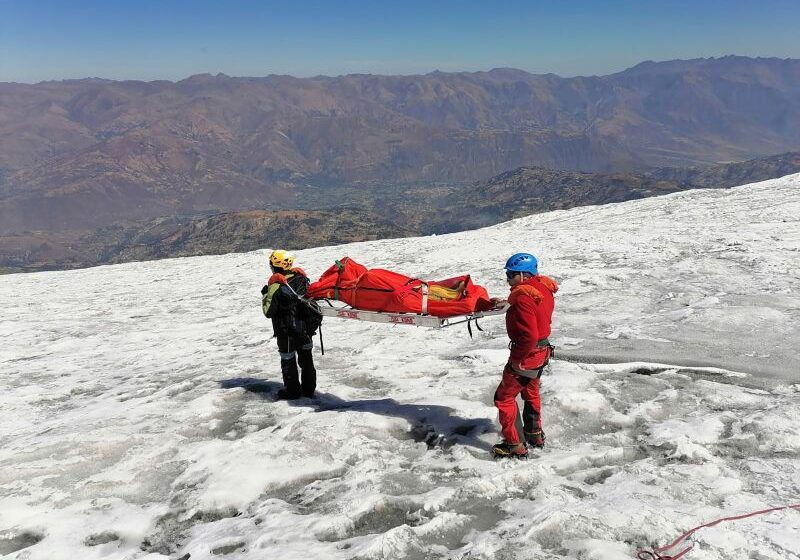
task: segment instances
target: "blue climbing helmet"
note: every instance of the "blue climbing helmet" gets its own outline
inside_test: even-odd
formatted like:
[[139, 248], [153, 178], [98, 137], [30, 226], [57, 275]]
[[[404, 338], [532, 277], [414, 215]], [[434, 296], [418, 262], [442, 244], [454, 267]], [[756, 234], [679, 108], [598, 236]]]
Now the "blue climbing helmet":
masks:
[[516, 253], [509, 258], [506, 263], [505, 266], [506, 271], [515, 272], [524, 272], [534, 275], [538, 274], [538, 261], [534, 255], [527, 253]]

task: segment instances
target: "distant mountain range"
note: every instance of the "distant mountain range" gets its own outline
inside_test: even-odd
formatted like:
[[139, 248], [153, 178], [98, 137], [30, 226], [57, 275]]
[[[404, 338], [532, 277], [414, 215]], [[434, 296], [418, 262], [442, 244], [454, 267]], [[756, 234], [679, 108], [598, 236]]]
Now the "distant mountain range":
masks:
[[354, 75], [300, 79], [287, 76], [252, 78], [200, 75], [175, 83], [166, 81], [142, 82], [93, 79], [27, 84], [0, 83], [0, 235], [31, 231], [82, 231], [168, 216], [240, 210], [298, 207], [298, 187], [361, 186], [472, 182], [525, 166], [596, 172], [640, 170], [662, 165], [680, 166], [742, 160], [800, 148], [800, 60], [733, 57], [644, 63], [610, 76], [564, 78], [509, 69], [472, 73], [441, 73], [413, 76]]
[[451, 204], [437, 211], [432, 232], [453, 231], [450, 224], [458, 224], [460, 229], [472, 229], [539, 212], [583, 206], [611, 203], [661, 195], [694, 188], [726, 188], [765, 180], [800, 172], [800, 151], [736, 163], [699, 168], [658, 168], [642, 174], [611, 173], [607, 174], [572, 172], [526, 167], [507, 172], [485, 182], [480, 182], [460, 191], [457, 203]]
[[693, 188], [730, 187], [800, 172], [800, 151], [750, 161], [702, 168], [658, 168], [644, 174], [619, 173], [605, 174], [523, 167], [471, 185], [422, 185], [414, 187], [390, 187], [362, 190], [338, 187], [299, 189], [298, 197], [307, 208], [296, 210], [258, 210], [195, 216], [173, 216], [125, 226], [118, 225], [101, 228], [91, 233], [25, 233], [0, 237], [0, 266], [9, 271], [66, 268], [169, 257], [247, 251], [267, 247], [301, 248], [391, 237], [403, 237], [472, 229], [539, 212], [649, 197]]

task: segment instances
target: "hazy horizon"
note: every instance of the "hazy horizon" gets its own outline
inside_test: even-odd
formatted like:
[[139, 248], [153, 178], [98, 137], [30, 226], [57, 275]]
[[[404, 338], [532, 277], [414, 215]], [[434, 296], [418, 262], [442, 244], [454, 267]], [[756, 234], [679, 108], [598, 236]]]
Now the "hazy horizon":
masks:
[[97, 77], [113, 80], [179, 81], [193, 75], [221, 73], [237, 77], [288, 75], [300, 78], [357, 74], [396, 75], [422, 75], [432, 72], [473, 72], [499, 68], [515, 68], [534, 74], [554, 74], [565, 77], [613, 74], [647, 60], [658, 61], [718, 57], [734, 54], [749, 57], [800, 58], [795, 22], [800, 21], [800, 4], [781, 0], [767, 0], [758, 4], [705, 0], [698, 2], [680, 0], [662, 6], [622, 0], [599, 4], [584, 0], [568, 3], [511, 1], [499, 6], [476, 2], [445, 1], [431, 5], [420, 2], [344, 2], [333, 4], [313, 1], [291, 6], [281, 2], [235, 0], [223, 6], [209, 0], [161, 3], [153, 0], [132, 3], [89, 0], [78, 5], [60, 0], [46, 0], [29, 4], [0, 0], [5, 15], [0, 22], [0, 82], [30, 83]]
[[603, 74], [566, 75], [553, 72], [532, 72], [520, 68], [508, 67], [499, 67], [471, 70], [451, 70], [445, 71], [436, 69], [423, 73], [394, 74], [371, 72], [353, 72], [345, 74], [319, 74], [304, 76], [285, 73], [273, 73], [261, 75], [231, 75], [224, 72], [202, 72], [172, 79], [162, 79], [109, 78], [104, 76], [88, 76], [42, 80], [35, 82], [5, 81], [0, 83], [14, 83], [28, 85], [34, 85], [42, 83], [64, 82], [90, 80], [98, 80], [114, 82], [167, 82], [176, 83], [199, 76], [223, 76], [235, 79], [260, 79], [272, 77], [289, 77], [298, 79], [333, 78], [362, 75], [383, 76], [423, 76], [433, 74], [438, 72], [454, 74], [478, 74], [501, 70], [519, 71], [534, 75], [555, 75], [561, 78], [570, 78], [614, 75], [620, 73], [644, 63], [662, 63], [678, 61], [709, 60], [728, 58], [743, 58], [767, 60], [771, 59], [780, 60], [800, 60], [800, 58], [789, 57], [767, 56], [752, 57], [746, 55], [728, 54], [715, 57], [700, 57], [681, 59], [653, 60], [643, 60], [625, 67]]

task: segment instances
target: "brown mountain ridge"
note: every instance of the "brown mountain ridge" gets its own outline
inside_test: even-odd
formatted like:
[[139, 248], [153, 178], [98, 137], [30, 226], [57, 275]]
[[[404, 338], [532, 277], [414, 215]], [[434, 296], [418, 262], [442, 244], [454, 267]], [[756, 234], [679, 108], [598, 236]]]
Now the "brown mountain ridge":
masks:
[[169, 216], [265, 208], [284, 209], [296, 207], [297, 187], [358, 186], [362, 188], [435, 182], [453, 184], [488, 179], [510, 169], [527, 166], [593, 172], [641, 170], [660, 165], [711, 164], [722, 161], [737, 161], [800, 148], [800, 60], [767, 58], [727, 57], [644, 63], [614, 75], [567, 78], [506, 69], [469, 73], [432, 73], [420, 76], [354, 75], [297, 79], [286, 75], [251, 78], [199, 75], [177, 82], [145, 82], [93, 79], [33, 84], [0, 84], [0, 235], [30, 231], [78, 231]]
[[50, 234], [42, 233], [0, 237], [0, 265], [11, 271], [65, 268], [171, 257], [246, 251], [269, 247], [299, 248], [385, 238], [443, 233], [472, 229], [539, 212], [649, 197], [693, 188], [730, 187], [800, 172], [800, 151], [750, 161], [703, 168], [674, 169], [661, 167], [645, 174], [605, 174], [555, 170], [537, 167], [520, 168], [470, 185], [427, 185], [377, 188], [364, 191], [352, 188], [328, 187], [321, 196], [319, 187], [298, 189], [298, 198], [307, 208], [292, 210], [258, 210], [207, 215], [202, 217], [174, 216], [126, 226], [118, 225], [101, 228], [91, 233]]

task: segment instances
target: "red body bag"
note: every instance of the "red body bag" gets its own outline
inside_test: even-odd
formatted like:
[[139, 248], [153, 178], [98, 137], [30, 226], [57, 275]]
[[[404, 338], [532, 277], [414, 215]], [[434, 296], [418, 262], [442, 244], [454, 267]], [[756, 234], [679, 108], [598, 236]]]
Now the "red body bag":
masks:
[[342, 301], [359, 310], [398, 313], [425, 313], [440, 317], [448, 317], [489, 310], [492, 305], [486, 289], [473, 283], [469, 275], [460, 276], [440, 281], [427, 282], [382, 269], [369, 269], [345, 256], [324, 272], [318, 281], [310, 284], [305, 296], [314, 299], [333, 299]]

